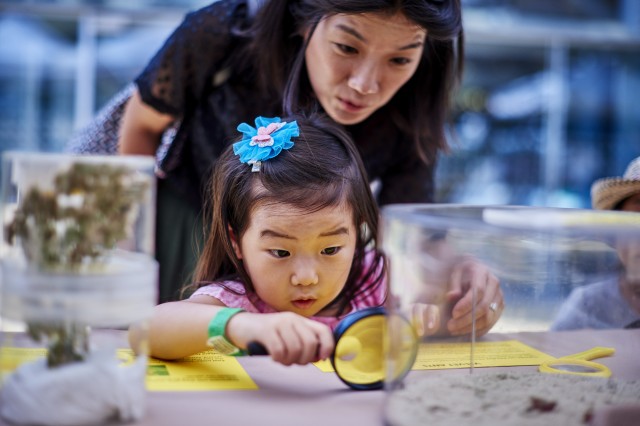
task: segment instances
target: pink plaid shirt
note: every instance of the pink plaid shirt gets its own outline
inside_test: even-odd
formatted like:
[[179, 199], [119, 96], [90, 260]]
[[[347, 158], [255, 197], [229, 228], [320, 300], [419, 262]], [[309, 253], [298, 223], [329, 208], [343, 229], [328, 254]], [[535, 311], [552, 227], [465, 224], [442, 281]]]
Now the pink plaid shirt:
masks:
[[[219, 300], [227, 307], [241, 308], [248, 312], [259, 313], [271, 313], [278, 312], [257, 297], [250, 298], [245, 293], [244, 287], [240, 282], [234, 281], [225, 281], [221, 284], [214, 283], [201, 287], [195, 291], [191, 297], [205, 295], [213, 297]], [[358, 294], [350, 303], [351, 309], [346, 313], [340, 317], [322, 316], [316, 316], [310, 318], [325, 324], [334, 329], [342, 318], [350, 313], [366, 308], [371, 307], [382, 306], [386, 297], [387, 291], [387, 283], [385, 278], [376, 289], [365, 294]], [[367, 267], [373, 260], [373, 253], [369, 253], [366, 258]], [[370, 284], [365, 281], [364, 286]], [[382, 267], [381, 263], [378, 267]]]

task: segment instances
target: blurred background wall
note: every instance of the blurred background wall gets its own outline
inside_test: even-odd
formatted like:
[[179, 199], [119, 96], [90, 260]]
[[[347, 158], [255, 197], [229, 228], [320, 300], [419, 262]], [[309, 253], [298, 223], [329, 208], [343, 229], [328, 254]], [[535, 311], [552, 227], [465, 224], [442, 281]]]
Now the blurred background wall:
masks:
[[[438, 202], [474, 204], [511, 204], [565, 207], [589, 207], [589, 187], [595, 178], [621, 174], [630, 160], [640, 154], [640, 107], [634, 102], [640, 98], [640, 0], [462, 0], [466, 33], [466, 71], [463, 83], [456, 96], [454, 120], [451, 133], [452, 153], [441, 160], [438, 169]], [[0, 0], [0, 150], [61, 151], [74, 130], [87, 123], [102, 105], [136, 76], [186, 13], [210, 2], [195, 0]]]

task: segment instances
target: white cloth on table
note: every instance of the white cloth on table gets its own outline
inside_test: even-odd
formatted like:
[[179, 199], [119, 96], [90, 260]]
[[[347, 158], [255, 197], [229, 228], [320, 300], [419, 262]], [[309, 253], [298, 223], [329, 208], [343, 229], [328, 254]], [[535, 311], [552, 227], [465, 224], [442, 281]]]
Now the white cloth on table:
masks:
[[145, 356], [140, 356], [130, 365], [124, 366], [114, 355], [93, 354], [84, 361], [48, 369], [45, 358], [23, 364], [8, 376], [2, 390], [2, 405], [1, 414], [3, 418], [17, 424], [56, 426], [62, 425], [69, 426], [103, 423], [107, 420], [134, 421], [143, 418], [145, 407], [145, 379], [147, 360]]

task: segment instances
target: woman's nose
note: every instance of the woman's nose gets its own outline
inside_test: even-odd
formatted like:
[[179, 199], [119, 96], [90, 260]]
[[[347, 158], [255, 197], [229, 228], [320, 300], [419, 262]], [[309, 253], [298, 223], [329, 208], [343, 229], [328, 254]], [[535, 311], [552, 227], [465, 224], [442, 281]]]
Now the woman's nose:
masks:
[[364, 95], [376, 93], [379, 91], [379, 79], [377, 67], [375, 64], [369, 63], [363, 63], [354, 68], [348, 81], [348, 86], [357, 92]]
[[296, 262], [291, 278], [291, 283], [294, 285], [301, 285], [303, 286], [314, 285], [318, 283], [318, 276], [317, 271], [315, 266], [315, 262], [307, 260], [303, 260]]

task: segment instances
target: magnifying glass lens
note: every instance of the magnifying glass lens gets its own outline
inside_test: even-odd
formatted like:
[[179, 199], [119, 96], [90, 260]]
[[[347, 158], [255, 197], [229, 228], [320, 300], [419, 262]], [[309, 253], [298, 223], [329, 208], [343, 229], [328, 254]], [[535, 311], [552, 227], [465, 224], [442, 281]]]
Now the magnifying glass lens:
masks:
[[546, 373], [561, 374], [573, 374], [591, 377], [611, 377], [611, 370], [603, 364], [596, 363], [583, 359], [573, 359], [566, 357], [568, 358], [560, 359], [554, 361], [543, 363], [539, 366], [539, 371]]
[[578, 360], [574, 362], [570, 361], [562, 360], [564, 361], [550, 362], [547, 364], [550, 370], [554, 370], [558, 372], [588, 373], [596, 373], [602, 371], [602, 368], [598, 368], [596, 365], [592, 365], [586, 362]]
[[412, 367], [416, 359], [418, 346], [417, 343], [418, 338], [412, 326], [404, 317], [397, 315], [389, 315], [387, 323], [388, 330], [386, 334], [388, 338], [387, 345], [388, 360], [390, 364], [388, 367], [390, 374], [389, 380], [394, 383], [403, 379]]
[[551, 367], [557, 370], [572, 372], [589, 373], [594, 373], [599, 371], [598, 369], [581, 365], [565, 364], [556, 364]]
[[357, 337], [351, 336], [345, 336], [336, 344], [335, 356], [339, 359], [343, 361], [351, 361], [361, 352], [362, 348], [361, 342]]
[[361, 319], [350, 326], [342, 335], [336, 345], [334, 361], [334, 367], [337, 373], [345, 382], [356, 385], [367, 385], [383, 381], [385, 373], [384, 369], [383, 336], [385, 318], [384, 315], [372, 315]]
[[362, 310], [345, 317], [334, 331], [336, 346], [332, 359], [333, 366], [340, 379], [354, 389], [362, 390], [381, 389], [388, 375], [392, 381], [401, 380], [411, 368], [415, 360], [417, 352], [417, 337], [410, 323], [398, 315], [389, 315], [383, 307], [375, 307]]

